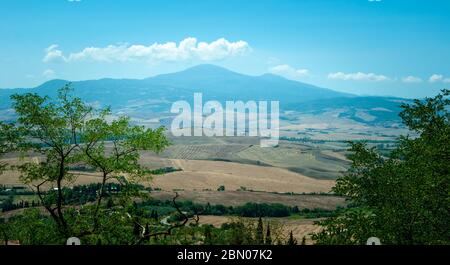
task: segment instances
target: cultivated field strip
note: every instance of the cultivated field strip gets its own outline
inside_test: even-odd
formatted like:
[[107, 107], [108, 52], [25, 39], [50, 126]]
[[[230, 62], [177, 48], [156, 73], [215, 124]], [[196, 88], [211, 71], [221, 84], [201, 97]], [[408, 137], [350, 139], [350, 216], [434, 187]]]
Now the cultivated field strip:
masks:
[[[333, 210], [340, 206], [345, 206], [346, 204], [345, 199], [341, 197], [328, 195], [298, 194], [291, 195], [265, 192], [237, 191], [225, 191], [221, 192], [215, 191], [191, 191], [185, 190], [183, 191], [177, 191], [179, 195], [179, 200], [189, 200], [204, 204], [209, 203], [213, 205], [221, 204], [227, 206], [240, 206], [248, 202], [259, 203], [277, 203], [293, 207], [296, 206], [302, 209], [313, 209], [318, 208], [326, 210]], [[173, 198], [175, 192], [169, 191], [154, 191], [150, 194], [153, 198], [163, 200], [169, 200]]]
[[182, 171], [174, 172], [159, 176], [155, 176], [153, 182], [153, 186], [169, 191], [176, 189], [187, 190], [215, 190], [220, 186], [224, 185], [227, 190], [236, 190], [244, 188], [249, 190], [273, 192], [315, 193], [325, 192], [329, 192], [335, 183], [333, 180], [321, 180], [308, 177], [301, 174], [290, 171], [286, 169], [271, 167], [252, 165], [220, 161], [186, 160], [179, 159], [171, 159], [173, 167], [182, 169]]
[[222, 160], [231, 159], [233, 155], [247, 148], [250, 145], [240, 144], [204, 144], [200, 145], [176, 145], [168, 147], [162, 154], [162, 157], [168, 158], [179, 159], [196, 159], [200, 160], [213, 159]]

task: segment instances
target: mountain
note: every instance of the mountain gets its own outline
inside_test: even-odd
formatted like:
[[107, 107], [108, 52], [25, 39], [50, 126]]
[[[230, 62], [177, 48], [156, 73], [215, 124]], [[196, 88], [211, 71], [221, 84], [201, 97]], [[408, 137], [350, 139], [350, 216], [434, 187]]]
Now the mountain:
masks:
[[[99, 102], [116, 107], [125, 107], [130, 101], [146, 99], [164, 99], [169, 100], [188, 99], [192, 98], [194, 92], [202, 92], [205, 100], [214, 99], [221, 101], [230, 100], [279, 100], [281, 104], [304, 102], [309, 100], [347, 96], [351, 95], [335, 91], [285, 79], [278, 76], [267, 74], [259, 76], [252, 76], [240, 74], [214, 65], [199, 65], [180, 72], [160, 75], [153, 77], [139, 80], [133, 79], [104, 79], [72, 82], [76, 95], [89, 102]], [[0, 90], [1, 108], [7, 107], [9, 103], [7, 97], [15, 93], [33, 92], [42, 95], [55, 96], [58, 88], [69, 82], [65, 80], [51, 80], [37, 87], [29, 89], [8, 89]]]
[[259, 76], [251, 76], [238, 73], [213, 65], [199, 65], [177, 73], [161, 75], [153, 78], [146, 79], [154, 84], [165, 85], [169, 87], [183, 88], [195, 92], [202, 92], [204, 97], [211, 98], [221, 101], [226, 100], [256, 100], [278, 100], [282, 104], [303, 102], [316, 99], [330, 98], [342, 96], [353, 96], [351, 95], [307, 84], [289, 80], [276, 75], [266, 74]]
[[[361, 97], [286, 79], [282, 77], [270, 74], [266, 74], [259, 76], [250, 76], [231, 71], [227, 69], [213, 65], [199, 65], [180, 72], [160, 75], [144, 79], [103, 79], [71, 82], [76, 95], [85, 101], [100, 106], [111, 106], [114, 111], [120, 111], [138, 116], [142, 114], [168, 112], [173, 101], [181, 100], [192, 101], [194, 92], [203, 93], [203, 100], [217, 100], [223, 103], [228, 100], [236, 101], [261, 100], [279, 100], [281, 110], [320, 111], [329, 108], [348, 108], [350, 117], [357, 116], [350, 114], [360, 108], [383, 109], [382, 114], [398, 112], [398, 104], [393, 98], [373, 97], [366, 97], [363, 102]], [[56, 97], [57, 89], [70, 82], [66, 80], [52, 80], [34, 88], [0, 89], [0, 115], [5, 116], [5, 110], [11, 108], [10, 96], [15, 93], [33, 92], [43, 96]]]

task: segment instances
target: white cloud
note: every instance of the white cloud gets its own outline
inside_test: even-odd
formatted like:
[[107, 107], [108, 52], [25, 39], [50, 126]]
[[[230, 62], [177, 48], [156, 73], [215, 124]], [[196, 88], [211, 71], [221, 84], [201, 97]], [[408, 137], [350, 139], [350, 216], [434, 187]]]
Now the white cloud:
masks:
[[148, 46], [142, 45], [131, 45], [127, 44], [115, 45], [109, 45], [105, 47], [88, 47], [78, 52], [72, 53], [67, 56], [59, 49], [57, 45], [52, 45], [46, 49], [46, 54], [43, 60], [45, 62], [60, 61], [71, 62], [75, 61], [88, 60], [108, 62], [118, 61], [120, 62], [140, 60], [175, 61], [194, 59], [205, 61], [221, 60], [229, 57], [241, 55], [251, 51], [249, 44], [241, 40], [235, 42], [231, 42], [223, 38], [218, 39], [209, 43], [205, 42], [200, 42], [195, 38], [189, 37], [178, 43], [173, 42], [159, 43], [154, 43]]
[[374, 81], [376, 82], [389, 80], [389, 78], [388, 77], [384, 75], [380, 75], [372, 73], [364, 73], [360, 72], [354, 73], [350, 73], [337, 72], [333, 73], [330, 73], [328, 76], [329, 79], [342, 80], [364, 81]]
[[433, 83], [437, 82], [450, 83], [450, 77], [444, 77], [443, 75], [439, 74], [434, 74], [430, 76], [429, 81], [429, 82]]
[[286, 64], [282, 64], [284, 65], [278, 65], [270, 68], [269, 71], [271, 73], [285, 77], [289, 79], [298, 80], [308, 76], [310, 74], [308, 69], [297, 69]]
[[44, 77], [48, 78], [52, 78], [55, 74], [54, 70], [50, 69], [45, 70], [42, 74]]
[[434, 74], [430, 76], [429, 81], [429, 82], [433, 83], [435, 82], [442, 81], [443, 79], [443, 75], [438, 74]]
[[58, 49], [58, 45], [54, 44], [53, 44], [46, 48], [45, 51], [46, 54], [42, 61], [45, 63], [52, 62], [56, 62], [67, 61], [67, 60], [64, 56], [62, 51]]
[[434, 74], [430, 76], [429, 81], [431, 83], [441, 82], [446, 83], [450, 83], [450, 77], [444, 77], [443, 75], [439, 74]]
[[407, 83], [419, 83], [423, 81], [421, 78], [413, 76], [406, 76], [408, 77], [403, 77], [402, 80], [402, 82]]

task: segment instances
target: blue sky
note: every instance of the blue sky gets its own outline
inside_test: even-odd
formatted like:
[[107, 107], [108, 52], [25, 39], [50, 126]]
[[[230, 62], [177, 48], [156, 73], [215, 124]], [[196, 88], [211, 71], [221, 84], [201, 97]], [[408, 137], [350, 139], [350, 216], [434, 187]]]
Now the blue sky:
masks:
[[228, 0], [203, 1], [71, 0], [1, 0], [0, 5], [0, 88], [33, 87], [52, 78], [75, 80], [95, 79], [104, 77], [123, 78], [143, 78], [163, 73], [178, 71], [197, 64], [208, 63], [220, 65], [239, 72], [255, 75], [271, 72], [292, 79], [341, 91], [367, 95], [391, 95], [405, 97], [419, 97], [435, 95], [440, 89], [450, 87], [450, 1], [444, 0], [422, 1], [404, 0], [354, 0], [238, 1]]

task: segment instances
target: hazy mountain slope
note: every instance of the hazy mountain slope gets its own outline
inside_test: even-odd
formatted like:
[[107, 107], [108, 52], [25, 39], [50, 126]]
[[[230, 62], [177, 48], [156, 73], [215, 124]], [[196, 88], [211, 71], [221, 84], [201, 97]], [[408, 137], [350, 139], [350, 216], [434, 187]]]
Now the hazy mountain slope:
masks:
[[412, 100], [392, 97], [361, 96], [359, 97], [342, 97], [309, 101], [298, 104], [287, 104], [286, 109], [301, 111], [305, 113], [317, 114], [333, 110], [340, 110], [339, 118], [340, 117], [350, 118], [356, 121], [371, 124], [381, 124], [399, 121], [399, 117], [398, 115], [401, 110], [401, 104], [410, 102]]
[[[113, 110], [142, 117], [151, 113], [168, 112], [172, 103], [177, 100], [193, 101], [193, 93], [198, 92], [203, 93], [203, 101], [214, 99], [223, 103], [227, 100], [240, 100], [244, 101], [253, 100], [279, 100], [281, 110], [295, 110], [305, 112], [319, 113], [331, 109], [344, 109], [341, 115], [366, 123], [375, 123], [397, 119], [401, 99], [381, 97], [361, 97], [286, 79], [282, 77], [270, 74], [258, 76], [251, 76], [238, 73], [213, 65], [199, 65], [180, 72], [166, 74], [144, 79], [103, 79], [72, 82], [76, 95], [84, 100], [97, 106], [111, 106]], [[56, 97], [57, 89], [70, 82], [65, 80], [51, 80], [35, 88], [5, 89], [0, 89], [0, 113], [2, 120], [11, 113], [6, 110], [11, 108], [10, 96], [15, 93], [33, 92], [43, 96]]]
[[[285, 79], [274, 75], [250, 76], [236, 73], [220, 67], [211, 65], [200, 65], [177, 73], [167, 74], [141, 80], [125, 79], [104, 79], [72, 82], [78, 96], [89, 102], [99, 102], [116, 107], [126, 106], [130, 101], [141, 100], [166, 100], [191, 99], [194, 92], [202, 92], [205, 100], [213, 98], [221, 101], [230, 100], [279, 100], [281, 105], [290, 103], [303, 102], [316, 99], [351, 96], [343, 93]], [[1, 103], [0, 108], [7, 108], [9, 103], [8, 97], [14, 93], [35, 92], [41, 95], [55, 96], [57, 89], [69, 81], [63, 80], [53, 80], [31, 89], [16, 89], [0, 90]]]
[[303, 102], [316, 99], [351, 96], [351, 95], [294, 81], [288, 80], [279, 76], [268, 74], [260, 76], [250, 76], [241, 74], [219, 67], [211, 65], [199, 65], [181, 72], [162, 75], [152, 78], [146, 79], [146, 81], [156, 84], [171, 87], [188, 89], [193, 92], [202, 92], [205, 99], [213, 98], [221, 101], [226, 100], [279, 100], [281, 105], [291, 103]]

